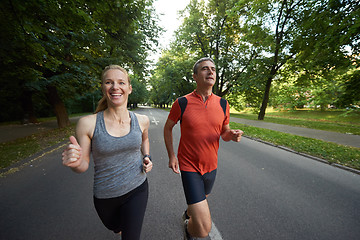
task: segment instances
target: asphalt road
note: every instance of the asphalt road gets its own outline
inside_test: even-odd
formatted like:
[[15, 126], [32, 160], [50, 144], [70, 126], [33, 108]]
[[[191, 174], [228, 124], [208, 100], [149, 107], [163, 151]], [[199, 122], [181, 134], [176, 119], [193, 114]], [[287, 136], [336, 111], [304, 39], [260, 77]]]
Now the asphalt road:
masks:
[[[228, 240], [247, 239], [290, 239], [294, 240], [313, 239], [355, 240], [360, 239], [360, 175], [349, 172], [266, 144], [243, 138], [241, 143], [220, 142], [218, 176], [209, 201], [215, 228], [223, 237], [214, 237], [214, 230], [210, 239], [224, 239]], [[26, 239], [31, 240], [51, 239], [64, 240], [119, 239], [102, 225], [95, 212], [92, 201], [92, 182], [93, 172], [92, 167], [84, 174], [76, 174], [61, 165], [62, 146], [25, 164], [16, 172], [0, 178], [0, 240]], [[173, 173], [167, 167], [167, 156], [163, 140], [162, 130], [168, 112], [156, 109], [140, 109], [138, 112], [149, 116], [151, 123], [149, 131], [151, 151], [154, 164], [153, 171], [148, 175], [150, 190], [149, 200], [142, 233], [142, 240], [173, 240], [182, 239], [181, 216], [186, 206], [181, 184], [180, 176]], [[178, 144], [179, 130], [177, 126], [174, 135]]]

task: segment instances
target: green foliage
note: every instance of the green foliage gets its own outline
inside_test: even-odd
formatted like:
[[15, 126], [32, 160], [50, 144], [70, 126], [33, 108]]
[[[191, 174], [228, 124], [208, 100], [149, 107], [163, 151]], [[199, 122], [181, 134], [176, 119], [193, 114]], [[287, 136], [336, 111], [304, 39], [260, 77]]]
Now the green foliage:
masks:
[[341, 107], [352, 107], [356, 106], [360, 107], [360, 70], [358, 70], [354, 72], [349, 74], [344, 75], [343, 79], [344, 81], [343, 86], [344, 90], [337, 100], [337, 104]]
[[[359, 37], [359, 20], [359, 6], [355, 0], [339, 1], [328, 0], [324, 1], [320, 0], [279, 1], [261, 0], [221, 1], [217, 0], [203, 1], [192, 0], [183, 12], [183, 23], [176, 33], [176, 40], [171, 46], [170, 53], [181, 52], [189, 58], [194, 60], [204, 56], [214, 57], [217, 66], [218, 74], [214, 92], [221, 96], [226, 96], [232, 106], [238, 109], [245, 107], [260, 107], [259, 118], [264, 117], [267, 103], [286, 106], [292, 109], [308, 104], [312, 106], [319, 106], [323, 109], [329, 105], [345, 103], [345, 96], [355, 95], [346, 90], [358, 86], [352, 81], [348, 81], [349, 87], [344, 84], [344, 76], [354, 67], [358, 67]], [[169, 84], [166, 79], [162, 78], [162, 86]], [[337, 100], [342, 95], [342, 101]]]
[[[356, 0], [300, 0], [296, 1], [264, 0], [214, 0], [204, 1], [192, 0], [182, 13], [183, 22], [176, 34], [176, 39], [163, 54], [149, 80], [149, 65], [146, 59], [149, 52], [156, 49], [158, 36], [162, 29], [157, 24], [158, 18], [154, 13], [153, 0], [115, 0], [95, 1], [75, 0], [71, 1], [59, 0], [10, 0], [0, 2], [0, 96], [0, 107], [7, 110], [0, 112], [0, 121], [19, 119], [31, 109], [26, 103], [32, 100], [35, 114], [51, 113], [51, 105], [47, 98], [49, 87], [55, 88], [60, 97], [59, 102], [65, 101], [70, 113], [77, 108], [75, 102], [85, 96], [90, 95], [99, 88], [99, 76], [103, 67], [109, 64], [119, 64], [130, 70], [135, 77], [130, 103], [146, 102], [145, 98], [149, 96], [152, 102], [159, 105], [169, 104], [177, 97], [190, 92], [194, 89], [191, 70], [194, 62], [199, 58], [206, 56], [213, 57], [217, 66], [217, 77], [213, 92], [227, 98], [231, 105], [239, 109], [246, 107], [260, 108], [260, 113], [264, 115], [268, 103], [277, 106], [286, 106], [291, 109], [308, 104], [324, 108], [330, 105], [356, 108], [359, 104], [359, 51], [360, 37], [359, 30], [360, 6]], [[152, 89], [148, 96], [145, 92], [146, 79]]]
[[72, 98], [69, 98], [65, 99], [65, 104], [67, 111], [69, 114], [82, 113], [88, 113], [95, 112], [98, 101], [102, 98], [102, 93], [100, 89], [99, 89], [92, 92], [87, 92], [82, 95], [76, 95]]
[[128, 100], [128, 104], [135, 105], [135, 106], [138, 104], [144, 103], [147, 101], [148, 97], [148, 91], [147, 91], [145, 83], [141, 82], [139, 78], [139, 76], [130, 76], [131, 80], [132, 89], [132, 93], [130, 95]]
[[151, 78], [149, 83], [152, 87], [151, 92], [150, 99], [153, 104], [160, 106], [168, 105], [172, 103], [176, 98], [184, 95], [193, 91], [195, 87], [192, 77], [192, 67], [194, 63], [194, 59], [190, 56], [184, 53], [184, 49], [178, 46], [172, 51], [164, 51], [156, 66], [154, 73]]
[[186, 53], [192, 57], [193, 63], [199, 58], [207, 56], [213, 58], [217, 67], [217, 78], [214, 87], [214, 93], [220, 96], [223, 96], [228, 93], [244, 73], [249, 61], [255, 54], [252, 48], [247, 45], [241, 40], [242, 30], [239, 23], [240, 19], [238, 15], [230, 15], [229, 12], [235, 5], [237, 1], [223, 1], [215, 0], [209, 1], [207, 5], [203, 2], [193, 0], [187, 7], [183, 14], [184, 19], [183, 23], [176, 34], [176, 45], [182, 47]]
[[359, 66], [358, 60], [352, 57], [359, 55], [359, 47], [360, 41], [359, 30], [360, 24], [357, 20], [360, 16], [360, 7], [356, 0], [351, 0], [342, 1], [334, 0], [328, 0], [324, 1], [312, 0], [303, 10], [299, 15], [303, 20], [301, 27], [302, 32], [300, 38], [294, 40], [294, 49], [298, 49], [299, 53], [296, 59], [309, 70], [322, 71], [332, 69], [335, 67], [348, 67], [350, 59], [358, 63], [355, 64]]
[[57, 0], [53, 1], [43, 0], [31, 0], [27, 1], [12, 0], [0, 2], [0, 35], [1, 39], [0, 46], [0, 80], [4, 90], [9, 95], [13, 96], [15, 102], [11, 103], [4, 97], [0, 97], [0, 108], [10, 104], [19, 105], [19, 99], [24, 90], [38, 96], [45, 96], [49, 86], [55, 87], [62, 99], [75, 99], [77, 94], [81, 96], [98, 88], [100, 72], [107, 64], [118, 64], [126, 68], [130, 68], [143, 79], [147, 75], [145, 70], [148, 66], [146, 59], [148, 52], [152, 50], [157, 43], [156, 37], [161, 30], [157, 25], [157, 17], [152, 6], [153, 0], [145, 0], [93, 1], [75, 0], [71, 1]]

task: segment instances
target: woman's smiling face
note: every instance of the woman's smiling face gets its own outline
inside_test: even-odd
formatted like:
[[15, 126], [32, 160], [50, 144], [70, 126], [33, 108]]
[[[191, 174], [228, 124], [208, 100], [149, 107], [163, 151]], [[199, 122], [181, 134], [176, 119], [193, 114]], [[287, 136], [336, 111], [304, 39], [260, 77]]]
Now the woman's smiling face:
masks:
[[102, 87], [104, 95], [108, 98], [107, 99], [108, 105], [116, 106], [120, 106], [124, 104], [128, 105], [127, 104], [128, 97], [129, 95], [132, 91], [132, 87], [129, 82], [127, 74], [126, 74], [122, 71], [118, 69], [109, 69], [104, 75], [102, 83]]

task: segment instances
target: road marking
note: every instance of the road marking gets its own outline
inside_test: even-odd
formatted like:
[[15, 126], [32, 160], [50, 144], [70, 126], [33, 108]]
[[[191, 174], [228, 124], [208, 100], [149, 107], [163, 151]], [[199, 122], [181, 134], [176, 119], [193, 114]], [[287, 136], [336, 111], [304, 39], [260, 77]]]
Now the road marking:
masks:
[[212, 240], [223, 240], [223, 239], [220, 233], [216, 227], [213, 221], [212, 224], [212, 228], [209, 234], [209, 238]]
[[157, 124], [155, 125], [158, 125], [159, 121], [156, 120], [154, 116], [153, 118], [153, 121], [150, 122]]

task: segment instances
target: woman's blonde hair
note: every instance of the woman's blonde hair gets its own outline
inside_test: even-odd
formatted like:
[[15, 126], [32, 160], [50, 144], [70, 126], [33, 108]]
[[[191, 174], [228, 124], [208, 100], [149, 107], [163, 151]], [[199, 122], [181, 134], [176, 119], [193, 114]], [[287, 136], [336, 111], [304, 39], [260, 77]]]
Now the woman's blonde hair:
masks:
[[[101, 85], [103, 85], [105, 79], [105, 75], [108, 70], [115, 69], [122, 71], [127, 77], [127, 79], [130, 85], [131, 85], [131, 81], [127, 71], [125, 69], [118, 65], [108, 65], [110, 66], [106, 66], [102, 72], [101, 77]], [[99, 101], [97, 107], [95, 111], [95, 113], [97, 113], [101, 111], [103, 111], [108, 108], [107, 101], [105, 94], [103, 92], [103, 96]]]

